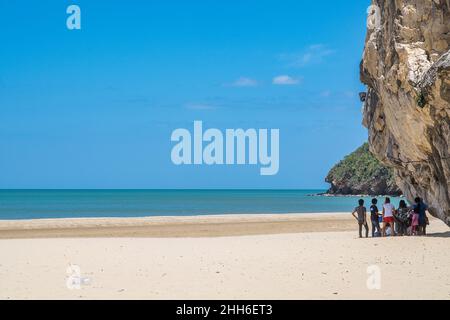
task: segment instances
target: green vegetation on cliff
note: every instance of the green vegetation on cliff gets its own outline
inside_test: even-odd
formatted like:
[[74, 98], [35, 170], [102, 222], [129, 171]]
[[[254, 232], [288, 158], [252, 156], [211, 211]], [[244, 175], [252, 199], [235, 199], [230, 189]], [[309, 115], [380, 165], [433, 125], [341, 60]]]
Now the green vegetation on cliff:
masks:
[[377, 160], [369, 150], [369, 145], [366, 143], [354, 152], [347, 156], [343, 160], [333, 167], [326, 178], [326, 182], [331, 183], [330, 194], [354, 195], [357, 194], [382, 195], [397, 195], [402, 193], [395, 183], [392, 169], [385, 166]]

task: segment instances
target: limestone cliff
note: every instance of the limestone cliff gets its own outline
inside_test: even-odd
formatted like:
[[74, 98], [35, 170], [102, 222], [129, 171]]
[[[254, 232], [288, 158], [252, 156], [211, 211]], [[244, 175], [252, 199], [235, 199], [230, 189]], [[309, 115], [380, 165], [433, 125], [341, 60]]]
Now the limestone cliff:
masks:
[[370, 195], [374, 196], [381, 195], [388, 195], [397, 196], [401, 193], [394, 180], [392, 169], [385, 166], [376, 159], [369, 150], [369, 146], [366, 142], [365, 144], [352, 153], [347, 156], [330, 170], [326, 178], [326, 182], [330, 183], [331, 187], [327, 193], [337, 195]]
[[361, 79], [368, 87], [367, 97], [364, 107], [364, 124], [369, 130], [369, 140], [370, 148], [380, 161], [394, 168], [396, 182], [410, 201], [419, 195], [429, 204], [431, 213], [450, 225], [450, 152], [449, 148], [450, 132], [450, 0], [373, 0], [369, 11], [367, 36], [361, 69]]

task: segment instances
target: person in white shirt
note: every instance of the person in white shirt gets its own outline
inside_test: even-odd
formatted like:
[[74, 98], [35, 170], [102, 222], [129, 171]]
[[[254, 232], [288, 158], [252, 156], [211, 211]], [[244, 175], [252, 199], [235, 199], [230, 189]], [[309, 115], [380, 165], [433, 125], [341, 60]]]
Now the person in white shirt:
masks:
[[390, 226], [391, 230], [391, 236], [395, 236], [394, 220], [394, 216], [395, 208], [391, 203], [389, 197], [386, 197], [382, 212], [383, 220], [382, 236], [385, 237], [386, 235], [386, 230], [388, 225]]

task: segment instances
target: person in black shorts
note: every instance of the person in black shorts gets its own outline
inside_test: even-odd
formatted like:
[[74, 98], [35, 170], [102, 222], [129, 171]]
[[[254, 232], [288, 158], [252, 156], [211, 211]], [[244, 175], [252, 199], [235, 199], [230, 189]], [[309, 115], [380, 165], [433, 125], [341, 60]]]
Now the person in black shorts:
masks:
[[378, 202], [376, 198], [372, 199], [372, 204], [370, 208], [371, 217], [372, 231], [372, 237], [374, 237], [377, 235], [375, 234], [381, 235], [381, 230], [379, 222], [379, 216], [380, 216], [378, 207], [377, 206], [377, 202]]

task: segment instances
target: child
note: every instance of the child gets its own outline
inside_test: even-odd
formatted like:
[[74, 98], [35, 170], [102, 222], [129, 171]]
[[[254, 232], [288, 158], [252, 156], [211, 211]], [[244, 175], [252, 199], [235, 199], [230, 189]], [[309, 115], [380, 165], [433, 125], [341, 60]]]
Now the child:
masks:
[[414, 235], [418, 235], [418, 231], [420, 219], [420, 199], [416, 198], [415, 200], [416, 204], [413, 208], [412, 222], [411, 226], [412, 226], [411, 234]]
[[[366, 231], [366, 238], [368, 238], [369, 227], [368, 226], [366, 218], [366, 213], [367, 211], [365, 206], [364, 208], [364, 200], [360, 199], [358, 202], [359, 206], [354, 209], [352, 213], [353, 217], [358, 221], [359, 227], [359, 237], [362, 238], [362, 229], [363, 225]], [[354, 214], [357, 213], [357, 216]]]
[[374, 237], [377, 235], [381, 235], [379, 220], [379, 210], [377, 206], [377, 199], [375, 198], [373, 199], [372, 200], [372, 204], [370, 208], [371, 215], [372, 233], [372, 237]]

